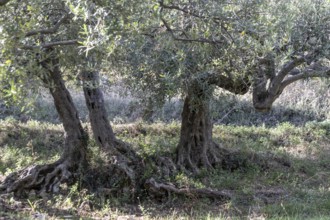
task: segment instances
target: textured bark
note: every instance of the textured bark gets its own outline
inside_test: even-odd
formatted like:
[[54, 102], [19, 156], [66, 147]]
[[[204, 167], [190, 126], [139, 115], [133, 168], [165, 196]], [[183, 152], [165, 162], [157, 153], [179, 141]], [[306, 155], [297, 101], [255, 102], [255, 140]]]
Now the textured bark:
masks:
[[86, 71], [82, 73], [83, 85], [83, 89], [87, 107], [88, 107], [90, 121], [94, 137], [98, 145], [102, 148], [108, 150], [112, 150], [115, 145], [115, 136], [112, 128], [109, 122], [107, 117], [107, 113], [105, 108], [103, 95], [101, 89], [99, 88], [99, 84], [98, 73]]
[[227, 151], [219, 147], [212, 139], [212, 126], [209, 109], [209, 102], [207, 98], [203, 100], [201, 96], [197, 97], [200, 101], [196, 103], [193, 98], [198, 93], [191, 91], [185, 99], [182, 114], [182, 120], [180, 138], [177, 148], [177, 163], [181, 168], [190, 170], [194, 172], [198, 172], [199, 168], [203, 167], [208, 169], [213, 167], [217, 164], [221, 163], [223, 154], [227, 154]]
[[213, 144], [212, 141], [212, 134], [210, 131], [212, 128], [207, 114], [208, 108], [205, 104], [200, 106], [200, 108], [196, 109], [191, 109], [192, 106], [190, 104], [192, 98], [188, 95], [185, 99], [182, 114], [182, 123], [181, 128], [180, 139], [178, 147], [178, 164], [183, 167], [191, 170], [197, 171], [198, 166], [202, 165], [207, 167], [211, 167], [211, 163], [207, 156], [207, 151], [209, 146]]
[[75, 177], [78, 172], [84, 171], [87, 165], [86, 155], [87, 147], [87, 136], [80, 122], [77, 111], [74, 105], [69, 92], [66, 88], [61, 76], [58, 59], [51, 57], [40, 64], [47, 70], [47, 75], [42, 78], [43, 82], [49, 86], [51, 95], [53, 96], [55, 106], [63, 125], [65, 132], [65, 140], [64, 151], [60, 159], [53, 163], [45, 165], [34, 165], [20, 171], [13, 173], [6, 178], [0, 189], [9, 192], [13, 192], [19, 196], [25, 195], [29, 190], [33, 189], [41, 192], [57, 192], [59, 189], [59, 185], [64, 182], [71, 183], [75, 180]]
[[226, 170], [234, 171], [238, 169], [243, 170], [252, 165], [256, 165], [263, 169], [270, 169], [277, 166], [280, 167], [289, 167], [291, 166], [289, 162], [282, 158], [270, 155], [255, 154], [254, 152], [241, 151], [233, 149], [227, 149], [214, 142], [212, 138], [212, 126], [211, 119], [209, 115], [209, 109], [208, 102], [204, 100], [201, 105], [196, 105], [191, 95], [188, 95], [185, 99], [182, 115], [182, 120], [180, 138], [177, 148], [177, 164], [181, 170], [188, 170], [194, 173], [198, 173], [201, 168], [211, 169], [215, 167], [220, 167]]
[[76, 107], [74, 105], [72, 98], [63, 81], [59, 64], [59, 60], [56, 58], [54, 54], [51, 54], [49, 60], [45, 60], [40, 64], [48, 71], [48, 75], [42, 79], [45, 84], [49, 86], [50, 92], [53, 98], [56, 109], [63, 124], [66, 136], [66, 141], [63, 156], [62, 154], [62, 159], [68, 160], [72, 160], [73, 163], [86, 163], [87, 139], [87, 134], [82, 127]]
[[265, 59], [260, 59], [258, 64], [255, 68], [255, 72], [253, 82], [253, 104], [256, 110], [263, 112], [269, 111], [271, 108], [273, 103], [279, 96], [283, 91], [279, 89], [279, 85], [285, 76], [284, 72], [276, 76], [275, 71], [275, 61], [273, 56], [269, 55], [264, 58]]
[[169, 184], [158, 182], [155, 179], [151, 178], [146, 181], [144, 185], [145, 187], [151, 195], [159, 197], [163, 197], [164, 193], [171, 194], [171, 193], [185, 196], [194, 198], [199, 197], [204, 197], [222, 200], [229, 200], [234, 196], [228, 191], [223, 191], [215, 190], [207, 188], [198, 188], [200, 189], [192, 188], [178, 188], [173, 185], [174, 184]]
[[[100, 88], [98, 74], [94, 72], [87, 71], [82, 73], [84, 95], [89, 112], [89, 116], [94, 137], [97, 143], [104, 152], [111, 158], [107, 166], [101, 168], [107, 172], [100, 173], [100, 171], [96, 171], [90, 174], [89, 177], [94, 179], [90, 181], [99, 182], [102, 188], [106, 188], [117, 195], [124, 193], [133, 198], [139, 185], [139, 174], [143, 169], [141, 162], [141, 160], [130, 145], [119, 140], [115, 136], [113, 130], [108, 119], [102, 92]], [[93, 186], [98, 188], [100, 186]], [[98, 181], [94, 180], [98, 179]]]
[[248, 91], [250, 84], [248, 83], [246, 78], [234, 81], [228, 78], [218, 77], [210, 75], [203, 80], [200, 79], [196, 80], [190, 84], [190, 88], [184, 102], [182, 114], [182, 119], [180, 137], [179, 143], [177, 147], [177, 163], [182, 170], [189, 170], [195, 173], [199, 172], [200, 168], [210, 169], [220, 165], [222, 168], [231, 170], [243, 168], [246, 162], [246, 157], [239, 152], [229, 151], [213, 141], [212, 134], [212, 130], [213, 126], [211, 120], [209, 105], [209, 97], [207, 93], [213, 92], [205, 90], [205, 86], [202, 82], [219, 86], [237, 94], [243, 94]]
[[219, 73], [213, 74], [202, 74], [190, 83], [188, 93], [185, 99], [182, 114], [182, 118], [180, 138], [177, 148], [177, 162], [181, 169], [187, 169], [192, 171], [195, 173], [199, 171], [199, 168], [204, 168], [209, 169], [218, 165], [229, 167], [237, 166], [237, 162], [231, 160], [231, 153], [214, 142], [212, 138], [212, 125], [209, 106], [209, 93], [212, 93], [211, 85], [217, 86], [237, 94], [244, 94], [249, 91], [250, 83], [247, 77], [238, 78], [234, 80]]

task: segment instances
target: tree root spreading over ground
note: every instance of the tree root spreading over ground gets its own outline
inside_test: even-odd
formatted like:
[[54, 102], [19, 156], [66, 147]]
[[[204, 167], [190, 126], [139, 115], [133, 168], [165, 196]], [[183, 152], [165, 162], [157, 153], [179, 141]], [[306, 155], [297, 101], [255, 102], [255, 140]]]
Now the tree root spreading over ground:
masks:
[[[191, 188], [188, 186], [181, 188], [168, 182], [181, 171], [189, 175], [194, 175], [194, 172], [184, 169], [173, 160], [171, 156], [154, 156], [142, 159], [133, 149], [130, 145], [117, 139], [116, 142], [115, 152], [108, 152], [108, 158], [105, 163], [98, 167], [85, 170], [81, 186], [107, 197], [114, 196], [119, 198], [123, 196], [136, 200], [137, 197], [142, 198], [141, 193], [145, 192], [152, 197], [167, 197], [173, 194], [182, 195], [188, 197], [204, 197], [222, 201], [229, 200], [234, 197], [233, 192], [228, 191], [221, 189], [199, 188]], [[71, 184], [77, 180], [79, 164], [75, 163], [70, 159], [63, 158], [53, 163], [44, 165], [35, 165], [13, 173], [8, 176], [0, 186], [0, 192], [8, 193], [13, 192], [15, 196], [20, 197], [28, 196], [31, 190], [42, 196], [44, 193], [58, 193], [63, 183]], [[220, 158], [218, 162], [214, 167], [220, 167], [221, 169], [231, 171], [248, 169], [250, 165], [259, 167], [263, 170], [272, 169], [286, 169], [291, 166], [289, 161], [270, 154], [259, 154], [248, 152], [229, 150], [214, 143], [218, 152], [216, 156]], [[150, 164], [154, 164], [153, 173], [145, 175], [145, 170]]]
[[37, 190], [40, 194], [45, 193], [58, 193], [61, 183], [70, 183], [74, 182], [74, 174], [70, 170], [70, 163], [65, 160], [60, 160], [51, 164], [41, 165], [34, 165], [13, 173], [8, 176], [0, 186], [0, 191], [4, 191], [7, 193], [13, 192], [16, 196], [20, 197], [28, 195], [30, 190]]
[[146, 181], [144, 185], [148, 192], [157, 196], [161, 196], [164, 195], [164, 191], [168, 194], [175, 193], [173, 194], [183, 195], [189, 197], [206, 197], [215, 199], [219, 200], [228, 200], [232, 198], [232, 194], [227, 191], [219, 191], [206, 188], [197, 189], [195, 188], [178, 188], [171, 184], [162, 183], [158, 182], [152, 178], [151, 178]]

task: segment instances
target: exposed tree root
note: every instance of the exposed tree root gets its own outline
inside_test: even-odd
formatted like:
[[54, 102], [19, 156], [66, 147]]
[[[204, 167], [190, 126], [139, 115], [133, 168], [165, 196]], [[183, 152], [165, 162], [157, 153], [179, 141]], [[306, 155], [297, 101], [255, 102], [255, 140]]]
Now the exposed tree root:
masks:
[[[272, 169], [281, 169], [291, 167], [290, 162], [284, 158], [277, 157], [271, 154], [258, 154], [250, 152], [235, 150], [229, 150], [220, 146], [213, 142], [214, 144], [212, 150], [207, 153], [209, 161], [212, 161], [211, 165], [212, 169], [217, 167], [222, 169], [231, 171], [248, 169], [253, 166], [256, 166], [263, 170]], [[172, 194], [176, 194], [191, 197], [206, 197], [218, 200], [224, 200], [231, 199], [233, 196], [231, 192], [227, 191], [220, 191], [208, 188], [198, 189], [188, 187], [182, 188], [178, 188], [172, 184], [150, 178], [144, 182], [144, 187], [151, 196], [156, 199], [162, 199], [171, 195]], [[186, 168], [182, 170], [182, 166], [175, 164], [171, 158], [167, 157], [157, 157], [152, 159], [157, 166], [156, 169], [158, 178], [168, 180], [173, 178], [180, 170], [190, 173]], [[188, 158], [190, 155], [183, 155]]]
[[157, 166], [156, 168], [158, 177], [159, 176], [163, 178], [161, 179], [169, 179], [178, 173], [179, 170], [178, 167], [170, 157], [162, 156], [157, 156], [149, 159], [153, 160], [156, 164]]
[[144, 187], [148, 190], [149, 194], [153, 194], [155, 196], [164, 196], [165, 193], [169, 194], [173, 193], [175, 194], [182, 195], [190, 197], [206, 197], [221, 200], [228, 200], [232, 198], [232, 196], [229, 192], [225, 191], [219, 191], [206, 188], [199, 189], [193, 188], [182, 188], [180, 189], [171, 184], [160, 183], [155, 180], [152, 178], [150, 179], [149, 179], [145, 182]]
[[45, 165], [34, 165], [13, 173], [8, 176], [0, 186], [0, 190], [9, 193], [14, 192], [15, 196], [22, 197], [28, 195], [28, 192], [33, 189], [40, 193], [51, 192], [58, 192], [60, 184], [65, 183], [72, 183], [74, 177], [74, 173], [69, 169], [72, 168], [72, 164], [65, 160], [60, 160], [54, 163]]
[[263, 190], [257, 190], [254, 195], [254, 198], [263, 202], [266, 204], [272, 204], [279, 200], [289, 196], [289, 193], [286, 191], [282, 189], [268, 189]]
[[210, 114], [209, 100], [207, 98], [206, 92], [197, 82], [191, 85], [191, 90], [189, 90], [184, 102], [182, 113], [182, 119], [180, 135], [180, 139], [177, 148], [177, 164], [181, 170], [198, 174], [202, 168], [210, 170], [216, 167], [221, 167], [224, 169], [234, 171], [232, 170], [243, 169], [250, 165], [255, 165], [260, 167], [266, 169], [275, 165], [284, 166], [290, 166], [290, 164], [278, 158], [259, 155], [252, 152], [244, 152], [223, 147], [213, 141], [212, 132], [212, 124]]
[[[190, 151], [192, 147], [186, 146], [181, 148], [181, 152], [178, 155], [178, 165], [180, 170], [187, 171], [191, 171], [196, 174], [198, 174], [201, 168], [212, 169], [216, 167], [220, 167], [225, 170], [230, 170], [230, 171], [247, 169], [248, 167], [255, 166], [260, 167], [262, 170], [278, 168], [286, 168], [291, 167], [290, 161], [284, 158], [273, 155], [269, 153], [265, 154], [258, 154], [253, 152], [237, 150], [230, 150], [223, 147], [219, 145], [212, 140], [208, 145], [204, 146], [205, 151], [201, 151], [198, 153], [194, 153]], [[189, 142], [189, 145], [197, 143]], [[194, 148], [198, 148], [195, 145]]]
[[115, 142], [115, 148], [118, 152], [114, 155], [120, 155], [126, 157], [129, 162], [131, 163], [135, 163], [141, 160], [141, 159], [137, 154], [130, 144], [127, 143], [118, 139], [116, 139]]
[[120, 161], [119, 162], [120, 158], [115, 158], [110, 164], [106, 165], [101, 168], [96, 168], [89, 170], [85, 177], [83, 182], [84, 186], [88, 188], [92, 191], [96, 192], [102, 197], [111, 197], [109, 196], [120, 198], [128, 198], [135, 199], [139, 189], [138, 185], [138, 178], [136, 174], [133, 169], [128, 166], [124, 161], [124, 163]]
[[[182, 188], [178, 188], [172, 184], [163, 182], [163, 180], [168, 180], [173, 178], [180, 170], [190, 173], [187, 169], [182, 170], [182, 166], [177, 164], [169, 157], [156, 156], [150, 159], [155, 162], [156, 168], [155, 170], [157, 174], [158, 182], [154, 178], [150, 178], [145, 181], [143, 186], [152, 197], [156, 199], [162, 199], [171, 195], [172, 194], [176, 194], [191, 197], [206, 197], [218, 200], [227, 200], [233, 197], [232, 193], [224, 190], [220, 191], [208, 188], [198, 189], [188, 187]], [[212, 151], [207, 152], [207, 157], [211, 162], [212, 169], [219, 168], [230, 171], [241, 170], [243, 171], [252, 167], [256, 166], [263, 170], [272, 169], [285, 169], [291, 166], [290, 162], [284, 158], [273, 155], [269, 153], [267, 154], [259, 154], [247, 151], [235, 150], [229, 150], [220, 146], [213, 142]], [[189, 158], [189, 154], [184, 156]], [[196, 168], [200, 170], [200, 167]]]
[[99, 167], [95, 167], [91, 169], [87, 172], [83, 182], [84, 186], [88, 188], [93, 191], [96, 191], [103, 196], [112, 196], [129, 198], [134, 199], [136, 198], [141, 184], [141, 177], [144, 167], [142, 160], [136, 153], [129, 144], [126, 143], [117, 139], [115, 141], [115, 146], [111, 150], [106, 152], [106, 163]]
[[133, 198], [136, 193], [139, 187], [140, 175], [144, 168], [143, 165], [142, 160], [136, 153], [132, 148], [132, 146], [120, 140], [116, 139], [115, 142], [115, 148], [119, 153], [111, 157], [111, 164], [110, 166], [112, 171], [111, 173], [117, 181], [124, 177], [126, 187], [128, 186], [131, 193], [132, 193]]
[[[220, 166], [226, 169], [234, 170], [243, 165], [244, 161], [240, 158], [237, 158], [232, 154], [235, 153], [222, 147], [218, 144], [211, 140], [205, 143], [201, 141], [191, 141], [186, 143], [186, 146], [181, 147], [177, 157], [177, 162], [180, 169], [185, 171], [189, 170], [196, 174], [200, 172], [200, 168], [212, 169]], [[192, 150], [194, 149], [200, 149], [199, 152]]]

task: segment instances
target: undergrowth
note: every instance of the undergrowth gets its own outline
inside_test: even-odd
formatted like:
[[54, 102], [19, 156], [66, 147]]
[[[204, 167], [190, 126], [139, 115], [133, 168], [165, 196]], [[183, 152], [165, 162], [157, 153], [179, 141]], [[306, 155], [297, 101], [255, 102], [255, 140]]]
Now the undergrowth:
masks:
[[[80, 182], [68, 188], [64, 186], [58, 195], [49, 195], [44, 198], [40, 198], [31, 193], [28, 199], [16, 201], [11, 194], [0, 195], [0, 215], [10, 219], [33, 219], [36, 214], [52, 219], [76, 216], [91, 218], [116, 219], [121, 216], [144, 219], [276, 219], [329, 219], [330, 213], [330, 150], [329, 146], [330, 136], [330, 121], [312, 122], [299, 126], [288, 123], [283, 123], [273, 127], [257, 126], [218, 125], [214, 127], [214, 139], [223, 146], [227, 148], [271, 157], [280, 156], [290, 161], [291, 166], [285, 169], [275, 167], [265, 170], [251, 163], [246, 169], [230, 171], [219, 168], [209, 171], [202, 171], [197, 177], [182, 173], [172, 176], [167, 180], [178, 187], [211, 188], [230, 191], [234, 196], [230, 201], [219, 201], [203, 198], [188, 198], [172, 194], [160, 201], [155, 198], [150, 198], [146, 195], [138, 199], [137, 203], [105, 196], [97, 191], [89, 191], [80, 187]], [[35, 163], [47, 163], [58, 158], [62, 149], [63, 131], [61, 126], [43, 122], [33, 121], [21, 123], [13, 119], [1, 120], [0, 127], [0, 180], [11, 172]], [[142, 122], [123, 125], [114, 125], [114, 131], [118, 138], [132, 144], [136, 151], [144, 158], [152, 158], [152, 156], [173, 156], [179, 136], [180, 125], [174, 122], [169, 124], [161, 123], [146, 124]], [[90, 148], [91, 166], [101, 168], [104, 158], [94, 142], [90, 141]], [[157, 166], [151, 161], [144, 172], [145, 178], [152, 177], [157, 177]]]

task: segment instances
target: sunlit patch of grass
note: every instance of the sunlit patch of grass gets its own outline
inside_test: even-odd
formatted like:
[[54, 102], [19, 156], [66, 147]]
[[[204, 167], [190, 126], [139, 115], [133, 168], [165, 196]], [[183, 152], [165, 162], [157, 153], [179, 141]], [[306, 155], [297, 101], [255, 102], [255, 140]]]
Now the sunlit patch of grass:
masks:
[[[32, 163], [35, 159], [32, 155], [29, 149], [19, 149], [12, 146], [5, 146], [0, 149], [0, 153], [2, 156], [0, 164], [0, 172], [5, 174], [6, 175], [7, 175], [13, 171], [13, 170], [20, 169]], [[26, 155], [23, 158], [22, 155]]]
[[34, 121], [30, 121], [24, 124], [12, 119], [0, 121], [0, 152], [1, 156], [0, 161], [0, 173], [7, 174], [11, 172], [25, 167], [34, 163], [49, 163], [50, 161], [54, 161], [59, 158], [59, 154], [62, 147], [63, 141], [62, 139], [63, 135], [62, 126]]

